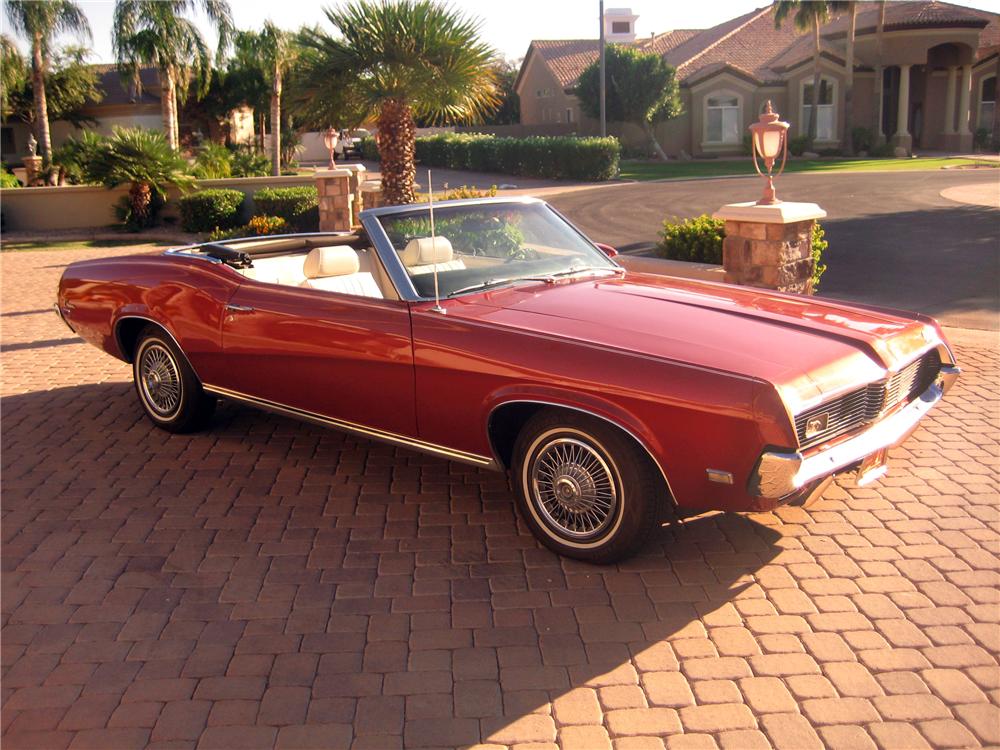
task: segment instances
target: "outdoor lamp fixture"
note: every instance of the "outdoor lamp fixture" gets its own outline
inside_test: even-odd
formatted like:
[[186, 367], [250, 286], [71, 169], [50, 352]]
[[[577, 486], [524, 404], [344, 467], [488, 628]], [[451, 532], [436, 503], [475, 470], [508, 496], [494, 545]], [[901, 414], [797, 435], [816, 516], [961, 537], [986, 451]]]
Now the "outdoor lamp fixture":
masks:
[[339, 132], [336, 128], [331, 127], [326, 130], [323, 137], [324, 143], [330, 154], [329, 169], [335, 169], [335, 151], [340, 141]]
[[[763, 197], [757, 201], [757, 205], [773, 205], [781, 202], [776, 196], [772, 178], [781, 174], [784, 168], [787, 155], [787, 134], [789, 123], [781, 121], [778, 113], [773, 112], [770, 99], [766, 105], [765, 112], [761, 114], [758, 121], [749, 126], [752, 136], [754, 165], [757, 173], [766, 178], [767, 182]], [[773, 172], [775, 163], [780, 155], [781, 162], [776, 175]], [[758, 155], [763, 162], [766, 171], [762, 171], [758, 163]]]

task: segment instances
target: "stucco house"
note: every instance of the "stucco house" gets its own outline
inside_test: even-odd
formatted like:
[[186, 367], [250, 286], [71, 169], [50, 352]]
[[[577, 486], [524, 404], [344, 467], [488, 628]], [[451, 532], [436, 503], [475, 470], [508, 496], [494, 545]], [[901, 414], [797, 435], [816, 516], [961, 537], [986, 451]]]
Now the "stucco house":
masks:
[[[972, 149], [974, 132], [978, 127], [992, 128], [1000, 52], [1000, 15], [949, 3], [921, 0], [886, 3], [881, 48], [884, 87], [881, 101], [876, 101], [875, 74], [879, 59], [877, 39], [878, 3], [860, 1], [856, 20], [853, 109], [852, 122], [846, 123], [844, 105], [846, 16], [835, 17], [821, 29], [821, 81], [816, 149], [838, 149], [853, 126], [878, 128], [891, 143], [902, 148], [965, 151]], [[718, 155], [740, 153], [743, 136], [769, 100], [792, 126], [792, 137], [806, 133], [814, 73], [812, 36], [797, 31], [791, 18], [776, 30], [770, 5], [708, 29], [683, 29], [637, 38], [634, 13], [623, 9], [610, 9], [604, 18], [607, 43], [629, 44], [660, 55], [677, 70], [685, 114], [656, 128], [658, 138], [667, 154]], [[583, 116], [574, 90], [581, 72], [598, 57], [598, 40], [536, 40], [531, 43], [516, 82], [523, 126], [562, 123], [568, 132], [596, 133], [599, 124]], [[615, 123], [608, 127], [629, 145], [645, 141], [638, 127]]]
[[[98, 87], [104, 93], [100, 100], [88, 102], [79, 112], [97, 122], [86, 127], [103, 135], [110, 135], [114, 127], [141, 128], [162, 131], [163, 124], [161, 109], [159, 75], [154, 67], [145, 67], [140, 70], [140, 86], [124, 81], [115, 64], [93, 65], [98, 74]], [[26, 123], [11, 121], [0, 126], [0, 156], [4, 162], [19, 164], [21, 159], [28, 154], [28, 140], [33, 128]], [[253, 142], [253, 114], [249, 107], [232, 110], [228, 118], [230, 136], [236, 142]], [[70, 122], [54, 120], [49, 123], [53, 148], [58, 148], [69, 137], [79, 132]], [[182, 135], [196, 125], [185, 121], [185, 114], [182, 107], [180, 124]]]

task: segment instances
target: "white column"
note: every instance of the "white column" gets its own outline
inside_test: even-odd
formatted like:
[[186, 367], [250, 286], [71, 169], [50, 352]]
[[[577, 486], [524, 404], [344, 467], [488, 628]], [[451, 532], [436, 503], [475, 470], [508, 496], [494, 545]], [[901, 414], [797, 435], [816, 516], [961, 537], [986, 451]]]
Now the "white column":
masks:
[[910, 135], [908, 129], [909, 98], [910, 76], [911, 64], [903, 64], [899, 66], [900, 70], [900, 75], [898, 93], [897, 130], [895, 135], [898, 137], [907, 137]]
[[968, 135], [972, 133], [969, 128], [970, 110], [971, 78], [971, 64], [962, 65], [962, 76], [959, 93], [960, 93], [958, 116], [958, 133], [961, 135]]
[[955, 129], [954, 125], [955, 119], [955, 102], [956, 88], [957, 66], [949, 66], [947, 69], [947, 83], [945, 105], [944, 109], [945, 117], [943, 133], [947, 135], [955, 134]]

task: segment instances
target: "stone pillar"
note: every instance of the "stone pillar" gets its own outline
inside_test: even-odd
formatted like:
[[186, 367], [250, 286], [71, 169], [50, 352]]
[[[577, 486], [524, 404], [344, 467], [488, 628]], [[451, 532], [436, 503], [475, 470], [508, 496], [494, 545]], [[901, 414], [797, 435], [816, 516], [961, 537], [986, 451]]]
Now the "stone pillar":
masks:
[[40, 176], [43, 162], [42, 156], [28, 156], [23, 158], [23, 163], [26, 172], [25, 181], [25, 187], [40, 184], [41, 178]]
[[381, 182], [380, 180], [368, 180], [362, 183], [361, 188], [363, 199], [363, 204], [366, 209], [371, 208], [377, 208], [384, 205]]
[[353, 231], [353, 218], [352, 214], [353, 196], [350, 188], [351, 170], [338, 169], [317, 169], [315, 173], [318, 194], [319, 210], [319, 231]]
[[356, 227], [360, 226], [359, 214], [365, 207], [362, 191], [362, 186], [366, 179], [366, 167], [362, 164], [346, 164], [339, 167], [348, 171], [351, 173], [350, 182], [350, 192], [353, 198], [352, 203], [352, 224]]
[[956, 84], [957, 66], [949, 66], [947, 69], [947, 85], [944, 112], [945, 110], [945, 117], [943, 129], [943, 134], [947, 136], [955, 133], [955, 110]]
[[912, 143], [912, 137], [908, 130], [909, 102], [910, 76], [911, 64], [901, 64], [898, 93], [897, 112], [897, 129], [893, 138], [896, 148], [896, 156], [905, 156], [909, 154]]
[[962, 73], [959, 94], [958, 124], [957, 133], [960, 135], [972, 135], [969, 127], [970, 115], [971, 73], [971, 65], [967, 64], [962, 66]]
[[774, 289], [779, 291], [811, 294], [814, 265], [811, 250], [812, 232], [815, 220], [826, 216], [826, 212], [814, 203], [782, 203], [761, 206], [754, 203], [727, 204], [713, 214], [714, 218], [725, 220], [726, 235], [723, 246], [723, 264], [727, 283]]

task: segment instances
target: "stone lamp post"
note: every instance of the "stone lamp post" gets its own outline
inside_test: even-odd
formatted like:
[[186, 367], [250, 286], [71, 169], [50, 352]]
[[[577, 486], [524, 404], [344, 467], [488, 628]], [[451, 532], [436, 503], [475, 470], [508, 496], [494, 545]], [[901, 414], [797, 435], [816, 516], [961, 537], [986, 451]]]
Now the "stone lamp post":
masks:
[[[766, 110], [750, 128], [753, 144], [755, 169], [768, 180], [764, 195], [759, 201], [727, 204], [713, 214], [714, 218], [725, 220], [725, 238], [723, 246], [723, 262], [726, 282], [775, 289], [780, 291], [811, 294], [814, 265], [811, 249], [812, 232], [815, 220], [826, 216], [826, 212], [814, 203], [786, 202], [777, 199], [773, 183], [773, 168], [780, 155], [781, 159], [778, 175], [782, 171], [787, 150], [787, 123], [781, 122], [778, 114], [773, 112], [769, 101]], [[764, 171], [757, 164], [758, 154], [764, 165]]]

